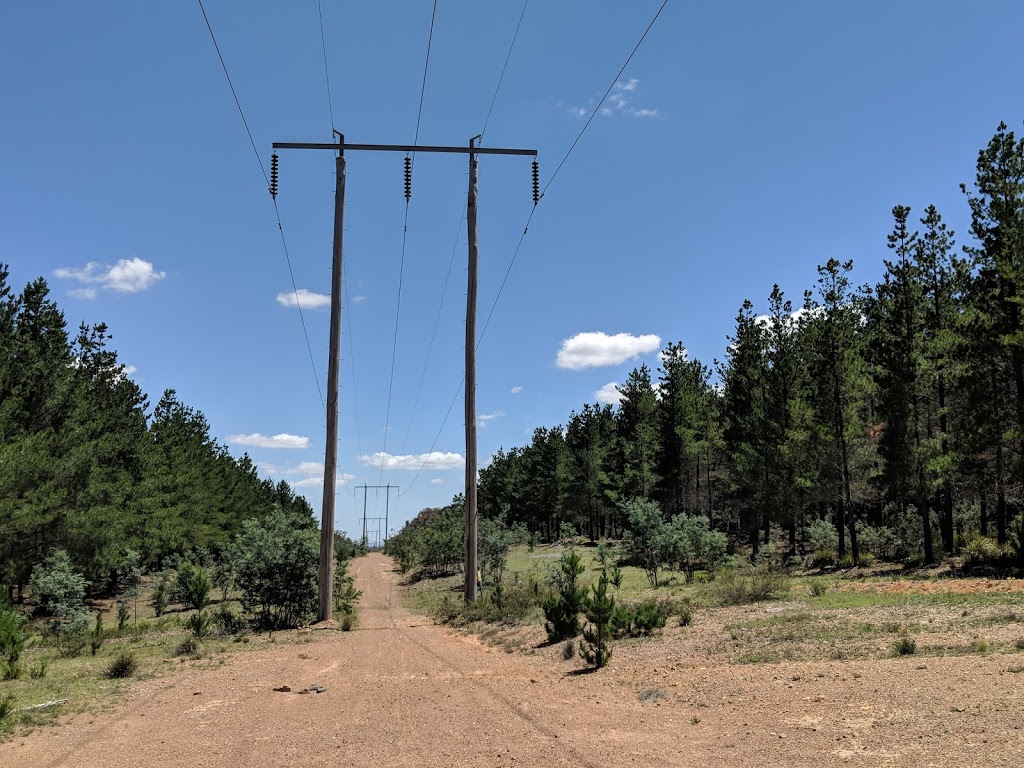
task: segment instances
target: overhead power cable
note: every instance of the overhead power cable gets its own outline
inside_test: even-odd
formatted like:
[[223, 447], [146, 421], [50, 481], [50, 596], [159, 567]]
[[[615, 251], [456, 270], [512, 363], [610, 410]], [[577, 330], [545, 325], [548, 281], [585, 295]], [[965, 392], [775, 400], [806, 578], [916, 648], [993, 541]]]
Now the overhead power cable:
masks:
[[[590, 115], [543, 188], [540, 195], [540, 200], [544, 199], [546, 193], [553, 183], [588, 128], [637, 52], [669, 1], [664, 0], [660, 6], [641, 36], [609, 84], [601, 99], [595, 106]], [[539, 205], [532, 208], [499, 288], [477, 340], [477, 348], [480, 345], [522, 246], [530, 225]]]
[[[464, 200], [451, 255], [429, 342], [410, 417], [409, 424], [407, 428], [402, 450], [404, 452], [409, 437], [428, 368], [433, 346], [437, 331], [452, 272], [455, 257], [466, 212], [468, 200]], [[517, 40], [529, 2], [525, 0], [500, 73], [480, 134], [481, 144], [484, 136]]]
[[[404, 213], [400, 263], [399, 280], [391, 364], [386, 411], [385, 428], [378, 481], [379, 485], [383, 477], [384, 466], [387, 454], [387, 439], [390, 426], [390, 415], [393, 393], [394, 377], [397, 354], [397, 347], [400, 323], [401, 302], [404, 276], [404, 266], [407, 244], [409, 209], [410, 198], [407, 193]], [[429, 67], [429, 62], [438, 1], [434, 0], [426, 51], [413, 145], [417, 145], [419, 135]], [[411, 169], [415, 159], [414, 152], [410, 164]]]

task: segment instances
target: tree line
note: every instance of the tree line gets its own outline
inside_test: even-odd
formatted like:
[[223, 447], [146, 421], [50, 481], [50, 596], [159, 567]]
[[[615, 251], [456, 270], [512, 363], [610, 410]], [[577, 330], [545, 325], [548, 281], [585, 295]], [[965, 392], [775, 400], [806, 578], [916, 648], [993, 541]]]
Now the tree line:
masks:
[[83, 325], [71, 332], [44, 279], [33, 280], [17, 295], [8, 283], [9, 269], [0, 263], [0, 581], [14, 598], [20, 596], [34, 568], [56, 550], [64, 550], [98, 593], [115, 590], [117, 575], [129, 559], [146, 570], [159, 570], [184, 557], [215, 561], [248, 520], [279, 510], [300, 527], [315, 527], [310, 506], [284, 483], [261, 479], [248, 455], [236, 459], [212, 437], [205, 415], [180, 401], [174, 390], [165, 391], [151, 413], [148, 399], [119, 362], [106, 324]]
[[631, 498], [656, 501], [667, 520], [680, 515], [705, 518], [714, 529], [727, 533], [732, 547], [748, 546], [753, 556], [770, 541], [792, 557], [826, 537], [838, 561], [860, 562], [866, 555], [928, 562], [980, 541], [1024, 552], [1024, 517], [1020, 514], [1024, 453], [1024, 143], [1003, 123], [978, 155], [974, 184], [961, 186], [972, 219], [967, 243], [961, 247], [933, 204], [915, 214], [907, 205], [894, 206], [882, 278], [876, 285], [853, 286], [852, 263], [831, 259], [818, 268], [817, 283], [795, 303], [776, 285], [769, 296], [767, 315], [757, 315], [751, 301], [743, 301], [722, 359], [709, 365], [690, 357], [681, 342], [667, 344], [654, 377], [645, 364], [629, 373], [617, 405], [587, 403], [571, 413], [565, 425], [536, 428], [528, 445], [500, 451], [480, 474], [480, 513], [555, 540], [566, 523], [593, 539], [620, 536], [629, 528], [622, 509]]

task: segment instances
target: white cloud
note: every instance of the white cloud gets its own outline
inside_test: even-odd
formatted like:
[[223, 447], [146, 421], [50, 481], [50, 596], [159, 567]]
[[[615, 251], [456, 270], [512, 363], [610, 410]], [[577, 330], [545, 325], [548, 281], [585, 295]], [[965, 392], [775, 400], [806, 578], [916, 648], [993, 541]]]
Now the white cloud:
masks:
[[309, 437], [300, 436], [283, 433], [271, 436], [264, 435], [260, 433], [253, 433], [248, 435], [244, 434], [229, 435], [226, 439], [230, 443], [237, 445], [274, 449], [283, 448], [291, 449], [300, 448], [308, 448], [310, 444]]
[[364, 295], [360, 295], [356, 294], [352, 299], [353, 303], [361, 303], [366, 300], [367, 297]]
[[401, 470], [420, 471], [420, 469], [437, 470], [463, 469], [466, 461], [459, 453], [434, 451], [429, 453], [409, 455], [394, 455], [382, 452], [378, 452], [372, 455], [362, 455], [358, 457], [358, 461], [365, 466], [380, 467], [390, 470]]
[[430, 480], [430, 484], [433, 485], [441, 485], [445, 483], [444, 479], [440, 478], [434, 478]]
[[499, 411], [489, 414], [479, 414], [477, 417], [477, 421], [480, 427], [486, 427], [490, 421], [492, 421], [505, 415], [504, 411]]
[[123, 365], [121, 372], [123, 376], [131, 376], [137, 372], [137, 368], [132, 365]]
[[518, 394], [522, 392], [524, 387], [520, 386], [513, 386], [510, 390], [512, 394]]
[[612, 336], [601, 332], [584, 332], [563, 340], [556, 359], [556, 365], [561, 368], [575, 370], [597, 367], [617, 365], [644, 354], [658, 350], [662, 341], [659, 336], [652, 334], [637, 336], [627, 333], [620, 333]]
[[291, 308], [300, 307], [303, 309], [314, 309], [323, 307], [329, 305], [331, 300], [329, 295], [319, 294], [303, 288], [295, 291], [287, 292], [283, 292], [277, 295], [276, 300], [282, 306]]
[[616, 82], [605, 101], [612, 106], [602, 106], [599, 113], [607, 118], [617, 114], [631, 115], [637, 117], [659, 117], [659, 110], [652, 108], [635, 106], [632, 101], [633, 94], [638, 90], [639, 80], [634, 77], [625, 82]]
[[[64, 267], [54, 270], [55, 277], [63, 279], [73, 279], [88, 285], [97, 285], [103, 288], [123, 293], [136, 293], [144, 290], [165, 277], [167, 273], [156, 271], [152, 263], [137, 257], [129, 259], [120, 259], [113, 267], [99, 262], [89, 262], [82, 268]], [[97, 297], [94, 287], [71, 292], [78, 298], [91, 299]]]
[[622, 395], [618, 389], [618, 384], [615, 382], [610, 382], [594, 392], [593, 395], [597, 401], [606, 404], [617, 405], [621, 403]]
[[74, 289], [68, 292], [71, 296], [85, 300], [94, 300], [97, 296], [97, 291], [93, 288], [82, 288], [80, 289]]
[[[320, 487], [323, 483], [323, 475], [311, 476], [290, 484], [293, 488], [316, 487]], [[344, 485], [350, 481], [356, 479], [355, 475], [344, 473], [339, 473], [336, 477], [336, 483]]]

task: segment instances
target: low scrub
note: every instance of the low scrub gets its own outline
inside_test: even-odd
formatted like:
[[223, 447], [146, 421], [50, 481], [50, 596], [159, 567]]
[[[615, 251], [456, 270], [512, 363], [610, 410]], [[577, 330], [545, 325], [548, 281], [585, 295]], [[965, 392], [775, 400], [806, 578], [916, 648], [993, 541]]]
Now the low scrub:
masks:
[[137, 658], [132, 650], [122, 650], [117, 654], [104, 671], [104, 676], [113, 679], [120, 679], [132, 677], [137, 670], [138, 666]]
[[742, 571], [731, 569], [720, 571], [713, 584], [712, 590], [718, 601], [724, 605], [739, 605], [782, 598], [788, 595], [790, 585], [788, 577], [784, 574], [761, 567]]

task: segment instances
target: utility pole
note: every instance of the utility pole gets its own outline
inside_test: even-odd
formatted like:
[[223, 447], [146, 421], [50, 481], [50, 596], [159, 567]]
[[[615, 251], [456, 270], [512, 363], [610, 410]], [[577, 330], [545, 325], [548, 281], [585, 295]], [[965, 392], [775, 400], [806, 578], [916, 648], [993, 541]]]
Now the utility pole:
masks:
[[[355, 490], [364, 489], [364, 503], [362, 529], [363, 531], [363, 539], [366, 540], [367, 534], [367, 520], [372, 519], [378, 521], [383, 520], [385, 524], [383, 536], [383, 543], [386, 544], [387, 538], [387, 529], [389, 513], [389, 509], [390, 493], [392, 489], [397, 493], [400, 490], [398, 485], [386, 484], [388, 485], [366, 485], [356, 486]], [[367, 494], [369, 489], [373, 489], [378, 490], [382, 489], [386, 490], [386, 510], [384, 518], [367, 518]]]
[[[334, 130], [338, 143], [273, 142], [273, 149], [309, 149], [330, 150], [338, 153], [336, 162], [338, 178], [335, 199], [334, 248], [332, 283], [330, 356], [328, 378], [328, 418], [321, 537], [319, 603], [318, 619], [322, 621], [331, 619], [333, 582], [334, 494], [337, 458], [338, 380], [339, 347], [341, 323], [342, 249], [345, 167], [344, 151], [377, 151], [469, 154], [470, 163], [470, 200], [467, 211], [470, 240], [470, 275], [467, 299], [466, 384], [466, 491], [465, 542], [466, 602], [476, 600], [477, 550], [475, 372], [475, 338], [477, 249], [476, 228], [477, 154], [537, 156], [537, 150], [475, 146], [476, 137], [470, 140], [469, 147], [421, 145], [359, 144], [346, 143], [343, 134]], [[272, 174], [271, 195], [277, 196], [277, 153], [272, 158]], [[537, 162], [533, 161], [533, 203], [538, 203]], [[410, 194], [411, 163], [406, 162], [406, 197]], [[365, 533], [365, 496], [364, 492], [364, 537]]]
[[468, 272], [465, 355], [465, 422], [466, 444], [465, 471], [465, 520], [464, 529], [465, 541], [464, 598], [467, 603], [474, 603], [477, 597], [477, 460], [475, 400], [476, 396], [476, 323], [478, 272], [477, 209], [477, 162], [474, 144], [479, 135], [469, 139], [469, 182], [467, 206], [468, 255]]

